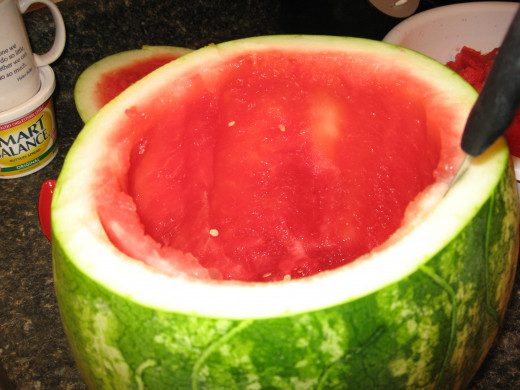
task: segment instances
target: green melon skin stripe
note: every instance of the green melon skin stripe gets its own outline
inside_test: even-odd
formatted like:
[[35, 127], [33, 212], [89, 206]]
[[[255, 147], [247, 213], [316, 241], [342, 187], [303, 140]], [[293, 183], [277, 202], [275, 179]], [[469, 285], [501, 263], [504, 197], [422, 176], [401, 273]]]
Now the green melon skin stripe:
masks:
[[422, 265], [420, 269], [423, 273], [427, 275], [436, 283], [443, 289], [445, 290], [448, 295], [451, 302], [452, 308], [452, 312], [450, 332], [450, 336], [446, 351], [445, 358], [443, 362], [439, 377], [435, 384], [435, 389], [438, 389], [441, 382], [446, 372], [446, 369], [449, 359], [452, 355], [453, 349], [454, 339], [456, 332], [456, 320], [457, 316], [458, 306], [456, 298], [455, 293], [449, 284], [442, 278], [437, 275], [434, 270], [427, 266]]
[[489, 279], [490, 281], [489, 266], [489, 250], [491, 230], [492, 226], [492, 222], [494, 207], [495, 192], [491, 196], [488, 215], [488, 222], [486, 226], [485, 253], [486, 275], [486, 300], [489, 314], [501, 325], [501, 321], [500, 314], [496, 311], [491, 302], [490, 290], [490, 286]]
[[[65, 329], [81, 372], [91, 389], [387, 389], [416, 388], [437, 389], [460, 388], [468, 384], [490, 346], [497, 329], [497, 321], [488, 312], [490, 303], [502, 318], [514, 277], [516, 248], [505, 242], [500, 232], [516, 236], [517, 200], [514, 193], [514, 179], [509, 172], [503, 176], [494, 199], [488, 201], [460, 234], [415, 273], [376, 292], [350, 302], [326, 309], [280, 318], [237, 320], [199, 317], [164, 311], [141, 305], [111, 292], [78, 270], [63, 251], [59, 240], [54, 246], [56, 290]], [[488, 223], [491, 207], [495, 217]]]
[[192, 390], [198, 390], [198, 385], [197, 378], [201, 369], [202, 365], [210, 354], [215, 351], [221, 346], [226, 344], [233, 336], [245, 328], [251, 325], [254, 322], [251, 320], [241, 322], [222, 337], [214, 343], [209, 346], [201, 355], [199, 359], [195, 364], [193, 368], [192, 381]]

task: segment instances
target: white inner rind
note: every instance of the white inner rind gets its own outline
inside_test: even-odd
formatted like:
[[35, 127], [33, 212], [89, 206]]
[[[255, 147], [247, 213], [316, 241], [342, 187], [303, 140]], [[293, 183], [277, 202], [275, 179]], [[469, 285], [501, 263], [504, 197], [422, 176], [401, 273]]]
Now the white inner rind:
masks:
[[289, 47], [294, 50], [301, 46], [302, 51], [322, 50], [327, 47], [333, 50], [369, 52], [410, 63], [410, 72], [420, 74], [426, 79], [437, 80], [439, 87], [458, 107], [460, 132], [477, 94], [452, 72], [421, 55], [390, 45], [358, 39], [327, 37], [269, 37], [242, 40], [205, 48], [181, 58], [156, 71], [130, 88], [106, 106], [87, 124], [70, 151], [57, 184], [52, 207], [53, 245], [60, 246], [66, 255], [80, 270], [105, 287], [140, 304], [170, 311], [221, 318], [263, 318], [296, 314], [341, 304], [371, 293], [412, 273], [451, 241], [473, 218], [495, 189], [507, 166], [509, 155], [504, 141], [500, 140], [482, 156], [474, 160], [467, 171], [434, 208], [420, 221], [411, 221], [415, 226], [382, 250], [376, 251], [340, 268], [297, 280], [269, 283], [221, 282], [167, 276], [120, 252], [108, 239], [98, 218], [93, 199], [89, 194], [89, 188], [98, 184], [92, 174], [94, 161], [104, 163], [110, 151], [101, 147], [124, 114], [125, 109], [135, 104], [136, 99], [145, 99], [165, 84], [165, 80], [186, 76], [187, 72], [205, 64], [221, 61], [222, 56], [245, 49], [257, 50]]

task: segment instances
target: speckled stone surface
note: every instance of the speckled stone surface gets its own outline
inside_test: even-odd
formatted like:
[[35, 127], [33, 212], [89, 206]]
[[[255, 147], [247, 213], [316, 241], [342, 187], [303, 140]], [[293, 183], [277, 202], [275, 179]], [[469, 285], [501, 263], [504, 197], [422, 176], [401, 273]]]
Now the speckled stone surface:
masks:
[[[0, 389], [9, 388], [4, 372], [15, 388], [24, 390], [35, 389], [86, 389], [73, 360], [61, 325], [54, 291], [50, 245], [39, 228], [37, 205], [40, 186], [45, 180], [57, 178], [66, 154], [83, 125], [75, 109], [73, 98], [74, 83], [79, 75], [88, 65], [110, 54], [147, 45], [167, 45], [197, 48], [211, 43], [257, 35], [284, 33], [317, 33], [361, 36], [379, 40], [398, 20], [379, 15], [361, 0], [355, 2], [360, 6], [338, 13], [338, 1], [323, 0], [319, 2], [321, 10], [317, 19], [316, 5], [301, 6], [308, 3], [289, 0], [243, 1], [238, 2], [201, 0], [187, 1], [163, 0], [66, 0], [58, 4], [64, 17], [68, 35], [66, 48], [59, 60], [52, 64], [57, 80], [57, 87], [54, 98], [59, 135], [59, 154], [49, 166], [24, 178], [0, 181], [0, 357]], [[472, 389], [520, 389], [520, 281], [517, 277], [509, 310], [495, 344], [471, 385]], [[42, 52], [51, 45], [50, 16], [48, 10], [37, 10], [25, 16], [28, 31], [35, 51]], [[421, 7], [434, 6], [439, 2], [423, 1]]]

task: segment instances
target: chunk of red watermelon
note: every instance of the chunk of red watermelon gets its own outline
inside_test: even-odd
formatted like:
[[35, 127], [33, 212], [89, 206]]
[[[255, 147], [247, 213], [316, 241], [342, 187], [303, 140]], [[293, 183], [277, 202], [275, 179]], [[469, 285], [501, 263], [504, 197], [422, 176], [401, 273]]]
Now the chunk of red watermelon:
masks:
[[456, 56], [454, 61], [447, 62], [447, 65], [462, 76], [467, 81], [480, 93], [486, 77], [491, 67], [498, 52], [498, 47], [483, 55], [481, 52], [468, 47], [464, 46]]
[[[471, 48], [464, 46], [456, 56], [454, 61], [450, 61], [446, 65], [461, 75], [467, 81], [479, 92], [480, 92], [485, 82], [486, 77], [490, 70], [499, 48], [496, 48], [489, 52], [484, 54]], [[519, 111], [510, 127], [508, 129], [505, 134], [511, 153], [515, 156], [520, 156], [520, 111]]]

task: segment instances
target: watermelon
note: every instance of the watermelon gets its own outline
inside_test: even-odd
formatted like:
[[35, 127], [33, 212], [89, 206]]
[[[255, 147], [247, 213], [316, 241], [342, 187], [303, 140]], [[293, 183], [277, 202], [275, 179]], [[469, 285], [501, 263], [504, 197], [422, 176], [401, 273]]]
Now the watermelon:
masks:
[[484, 82], [498, 52], [498, 47], [489, 52], [484, 54], [474, 49], [464, 46], [456, 55], [455, 60], [449, 61], [446, 65], [458, 73], [467, 81], [479, 92], [481, 92]]
[[[461, 132], [478, 93], [454, 71], [419, 53], [385, 43], [356, 38], [309, 36], [268, 36], [243, 39], [205, 47], [168, 64], [140, 80], [106, 105], [88, 122], [69, 151], [53, 194], [51, 216], [55, 287], [64, 328], [81, 374], [91, 389], [381, 389], [403, 388], [454, 389], [466, 387], [485, 357], [502, 322], [514, 280], [518, 251], [518, 196], [507, 146], [503, 138], [470, 164], [465, 173], [450, 187], [452, 179], [465, 156], [459, 148]], [[253, 278], [255, 266], [281, 275], [273, 280]], [[346, 253], [335, 249], [342, 245], [360, 250], [347, 262], [336, 261]], [[283, 256], [283, 267], [269, 260], [292, 247], [294, 256]], [[319, 251], [329, 247], [330, 265], [327, 269]], [[312, 268], [317, 268], [295, 278], [290, 270]]]
[[143, 46], [143, 48], [121, 52], [106, 57], [96, 62], [83, 71], [76, 82], [74, 93], [75, 104], [81, 119], [85, 122], [103, 106], [119, 94], [126, 88], [157, 68], [190, 52], [191, 49], [167, 46]]

